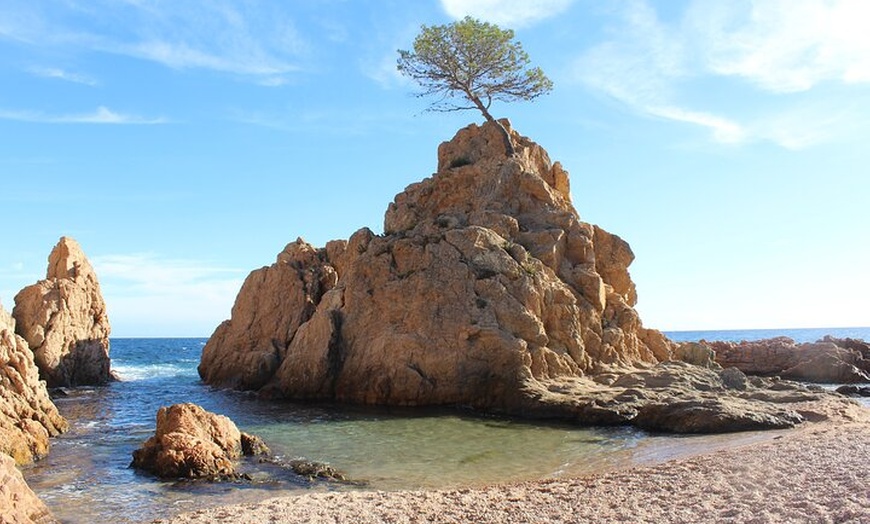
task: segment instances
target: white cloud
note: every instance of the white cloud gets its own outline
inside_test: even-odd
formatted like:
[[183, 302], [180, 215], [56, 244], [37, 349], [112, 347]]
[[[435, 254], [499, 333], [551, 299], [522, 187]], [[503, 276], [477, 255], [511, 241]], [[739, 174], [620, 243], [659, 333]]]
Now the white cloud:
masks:
[[247, 272], [238, 269], [215, 266], [205, 262], [193, 260], [165, 259], [153, 254], [95, 256], [91, 261], [99, 278], [115, 334], [119, 336], [174, 335], [209, 335], [218, 324], [229, 317], [232, 305]]
[[573, 0], [441, 0], [442, 7], [449, 16], [458, 19], [469, 16], [507, 27], [519, 27], [531, 25], [541, 20], [555, 16], [564, 11], [570, 6]]
[[[710, 132], [712, 141], [728, 144], [768, 141], [789, 149], [805, 148], [843, 135], [843, 129], [856, 127], [863, 111], [850, 113], [819, 105], [809, 112], [807, 98], [783, 98], [784, 93], [810, 92], [822, 82], [838, 82], [841, 86], [870, 81], [870, 35], [859, 22], [870, 19], [870, 2], [847, 0], [781, 0], [721, 2], [714, 0], [695, 0], [676, 23], [663, 23], [647, 1], [636, 0], [621, 4], [620, 17], [610, 32], [611, 38], [588, 49], [574, 64], [574, 78], [645, 115], [695, 125]], [[746, 96], [739, 105], [732, 95], [724, 98], [696, 89], [699, 82], [721, 83], [749, 81], [729, 88]]]
[[30, 73], [44, 78], [57, 79], [74, 83], [77, 83], [93, 87], [98, 85], [98, 81], [95, 79], [86, 75], [71, 72], [58, 68], [53, 68], [36, 67], [28, 69]]
[[870, 17], [870, 3], [865, 0], [777, 0], [730, 2], [714, 0], [696, 0], [687, 13], [686, 21], [695, 34], [695, 40], [701, 45], [709, 69], [717, 74], [743, 77], [766, 90], [783, 93], [805, 91], [825, 81], [838, 81], [850, 83], [870, 83], [870, 31], [866, 30]]
[[650, 114], [675, 121], [693, 124], [709, 129], [712, 133], [715, 140], [720, 143], [737, 144], [742, 142], [746, 139], [747, 131], [743, 126], [726, 118], [703, 112], [687, 110], [677, 107], [664, 106], [658, 107], [652, 106], [647, 108]]
[[164, 118], [144, 118], [139, 116], [120, 113], [113, 111], [106, 107], [100, 106], [94, 112], [81, 114], [53, 115], [40, 112], [0, 109], [0, 120], [10, 120], [35, 123], [60, 124], [104, 124], [127, 125], [145, 125], [164, 124], [170, 122]]
[[397, 54], [394, 50], [383, 55], [378, 59], [364, 62], [361, 67], [364, 74], [376, 82], [382, 87], [389, 88], [396, 86], [408, 86], [412, 84], [410, 79], [401, 74], [397, 68]]
[[[36, 46], [61, 47], [66, 51], [95, 51], [129, 56], [155, 62], [176, 69], [207, 69], [250, 77], [257, 81], [266, 76], [273, 85], [276, 77], [300, 70], [297, 61], [309, 51], [307, 42], [301, 36], [294, 22], [280, 5], [260, 0], [236, 2], [224, 0], [195, 0], [180, 2], [168, 0], [134, 1], [93, 0], [87, 3], [63, 2], [50, 7], [21, 1], [0, 13], [0, 35]], [[118, 19], [125, 19], [125, 24], [117, 24]]]

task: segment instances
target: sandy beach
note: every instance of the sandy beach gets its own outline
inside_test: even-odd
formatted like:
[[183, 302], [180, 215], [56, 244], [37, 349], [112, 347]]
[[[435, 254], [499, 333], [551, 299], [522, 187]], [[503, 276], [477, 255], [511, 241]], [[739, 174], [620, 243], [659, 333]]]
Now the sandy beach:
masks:
[[640, 467], [569, 479], [547, 480], [481, 488], [428, 491], [315, 493], [271, 499], [263, 502], [201, 510], [157, 522], [161, 524], [211, 523], [406, 523], [429, 522], [451, 523], [474, 522], [507, 523], [688, 523], [709, 522], [732, 523], [870, 523], [870, 485], [866, 476], [870, 452], [870, 410], [857, 406], [827, 414], [827, 420], [811, 423], [761, 441], [647, 467]]

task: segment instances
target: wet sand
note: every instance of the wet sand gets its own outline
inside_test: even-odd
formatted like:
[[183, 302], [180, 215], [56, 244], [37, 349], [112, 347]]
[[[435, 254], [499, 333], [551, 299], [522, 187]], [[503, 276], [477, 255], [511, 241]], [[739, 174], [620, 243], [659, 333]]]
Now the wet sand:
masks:
[[805, 424], [797, 429], [696, 456], [671, 460], [657, 465], [617, 470], [578, 478], [547, 480], [477, 488], [424, 491], [375, 491], [312, 493], [271, 499], [255, 504], [244, 504], [196, 511], [158, 522], [162, 524], [216, 523], [453, 523], [476, 522], [499, 523], [689, 523], [708, 522], [731, 523], [870, 523], [870, 409], [857, 407], [826, 414], [827, 420]]

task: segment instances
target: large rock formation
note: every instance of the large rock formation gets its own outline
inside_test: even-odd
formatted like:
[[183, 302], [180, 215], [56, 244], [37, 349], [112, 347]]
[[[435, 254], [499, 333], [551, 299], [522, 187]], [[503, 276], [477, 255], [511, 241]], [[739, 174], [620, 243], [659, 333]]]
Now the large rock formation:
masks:
[[134, 451], [132, 466], [152, 473], [163, 478], [232, 478], [237, 476], [234, 461], [243, 455], [259, 454], [267, 451], [260, 439], [240, 432], [237, 427], [229, 418], [206, 411], [198, 405], [187, 403], [158, 409], [155, 435], [147, 440], [140, 449]]
[[286, 247], [274, 265], [251, 273], [240, 292], [231, 319], [218, 328], [203, 351], [200, 374], [209, 383], [248, 389], [267, 388], [270, 394], [299, 398], [327, 398], [372, 404], [466, 404], [480, 407], [508, 409], [517, 405], [524, 382], [586, 373], [611, 365], [651, 363], [669, 356], [670, 345], [660, 333], [644, 329], [633, 307], [637, 297], [626, 268], [634, 257], [626, 241], [581, 221], [570, 202], [567, 173], [558, 164], [552, 165], [544, 149], [514, 133], [520, 155], [507, 159], [496, 127], [471, 125], [439, 149], [439, 173], [399, 193], [387, 212], [383, 237], [361, 229], [347, 241], [335, 241], [317, 250], [300, 239]]
[[17, 333], [25, 339], [33, 352], [42, 377], [52, 387], [105, 384], [111, 380], [109, 352], [109, 339], [110, 327], [96, 274], [76, 241], [63, 236], [49, 256], [47, 278], [25, 288], [16, 295], [13, 315], [17, 322]]
[[10, 455], [17, 464], [24, 464], [47, 455], [49, 447], [49, 437], [55, 436], [69, 428], [66, 420], [61, 416], [49, 397], [45, 383], [39, 380], [38, 371], [32, 353], [24, 340], [15, 334], [15, 320], [0, 306], [0, 455]]
[[827, 337], [814, 343], [797, 343], [792, 339], [785, 336], [755, 341], [731, 342], [710, 342], [709, 346], [715, 351], [717, 362], [723, 366], [735, 367], [748, 374], [761, 375], [775, 375], [790, 379], [826, 383], [853, 383], [870, 382], [870, 345], [860, 340]]
[[[634, 256], [625, 240], [580, 220], [570, 201], [568, 174], [541, 147], [511, 130], [518, 154], [506, 158], [498, 128], [470, 125], [438, 149], [438, 173], [400, 192], [386, 212], [383, 236], [362, 228], [347, 241], [332, 241], [319, 250], [299, 239], [285, 248], [274, 265], [252, 272], [240, 291], [230, 319], [219, 326], [204, 349], [198, 372], [210, 384], [259, 391], [263, 396], [398, 405], [459, 405], [531, 416], [564, 416], [599, 423], [630, 423], [648, 406], [655, 404], [667, 412], [668, 398], [688, 390], [670, 368], [671, 383], [662, 379], [639, 395], [636, 388], [588, 378], [609, 376], [609, 370], [636, 371], [670, 359], [675, 346], [660, 333], [643, 327], [634, 307], [637, 295], [627, 269]], [[712, 397], [727, 389], [714, 369], [704, 369], [707, 390], [691, 390]], [[773, 410], [770, 427], [784, 427], [800, 419], [796, 413]], [[664, 415], [649, 413], [649, 426], [683, 428]], [[738, 421], [752, 408], [748, 399], [723, 418]], [[728, 411], [714, 399], [702, 404], [707, 413]], [[720, 430], [720, 426], [691, 426], [691, 431]]]

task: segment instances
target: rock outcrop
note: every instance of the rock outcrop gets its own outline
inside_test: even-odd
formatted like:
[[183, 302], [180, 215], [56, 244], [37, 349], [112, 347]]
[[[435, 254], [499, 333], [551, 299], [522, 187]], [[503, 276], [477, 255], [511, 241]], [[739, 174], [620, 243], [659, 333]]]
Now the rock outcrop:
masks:
[[785, 336], [776, 338], [736, 343], [730, 342], [711, 342], [707, 344], [715, 351], [717, 362], [722, 366], [735, 367], [747, 374], [766, 376], [777, 376], [797, 380], [824, 383], [855, 383], [870, 382], [870, 346], [863, 341], [851, 339], [839, 339], [827, 337], [814, 343], [797, 343], [792, 339]]
[[47, 524], [56, 522], [45, 505], [29, 487], [12, 459], [6, 455], [0, 453], [0, 524]]
[[[695, 391], [698, 400], [708, 393], [684, 385], [635, 394], [637, 387], [590, 379], [647, 369], [673, 358], [676, 346], [657, 331], [644, 328], [634, 307], [638, 296], [627, 269], [634, 256], [628, 244], [619, 237], [580, 220], [570, 201], [568, 173], [538, 145], [510, 130], [518, 153], [506, 158], [498, 127], [470, 125], [438, 148], [438, 173], [400, 192], [386, 212], [383, 236], [362, 228], [345, 241], [332, 241], [319, 250], [300, 239], [284, 248], [274, 265], [252, 272], [239, 293], [230, 319], [219, 326], [203, 350], [199, 371], [204, 381], [214, 385], [259, 391], [266, 398], [325, 399], [368, 404], [415, 405], [456, 405], [529, 416], [561, 416], [592, 423], [631, 423], [645, 419], [647, 426], [692, 431], [719, 430], [724, 426], [680, 424], [662, 414], [654, 415], [650, 406], [668, 405], [670, 396]], [[730, 407], [735, 429], [756, 425], [739, 421], [757, 407], [747, 398]], [[783, 427], [801, 419], [796, 413], [773, 409], [766, 427]], [[684, 412], [727, 412], [722, 403], [710, 400], [697, 409], [686, 405]], [[720, 391], [727, 391], [711, 362], [705, 372]], [[684, 372], [671, 366], [670, 376]]]
[[25, 288], [16, 295], [13, 315], [17, 322], [17, 333], [26, 340], [32, 350], [41, 375], [50, 388], [83, 385], [102, 385], [112, 380], [109, 355], [109, 339], [110, 327], [96, 274], [76, 241], [63, 236], [49, 256], [47, 278]]
[[209, 412], [198, 405], [187, 403], [160, 408], [157, 414], [155, 435], [147, 440], [140, 449], [133, 452], [132, 466], [152, 473], [162, 478], [215, 479], [236, 478], [235, 460], [245, 454], [250, 455], [268, 452], [260, 438], [240, 432], [235, 424], [227, 417]]
[[0, 455], [9, 455], [18, 464], [26, 464], [46, 455], [49, 449], [49, 437], [55, 436], [67, 429], [68, 425], [49, 397], [45, 383], [39, 380], [38, 370], [34, 362], [33, 355], [25, 341], [15, 334], [15, 320], [0, 306]]

